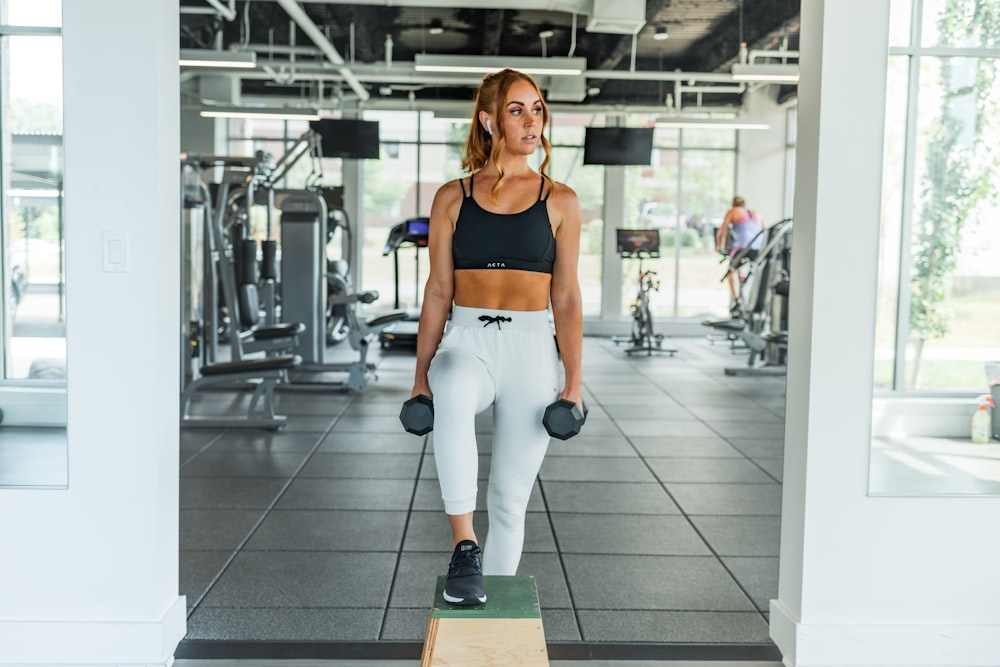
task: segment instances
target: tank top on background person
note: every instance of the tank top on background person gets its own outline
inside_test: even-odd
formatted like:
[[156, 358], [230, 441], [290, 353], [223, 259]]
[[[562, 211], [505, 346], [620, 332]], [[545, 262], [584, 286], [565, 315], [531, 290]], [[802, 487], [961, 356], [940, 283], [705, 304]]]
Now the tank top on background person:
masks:
[[754, 250], [759, 250], [763, 241], [762, 226], [751, 210], [741, 206], [742, 214], [736, 216], [731, 220], [730, 231], [732, 238], [732, 250], [736, 251], [748, 247]]

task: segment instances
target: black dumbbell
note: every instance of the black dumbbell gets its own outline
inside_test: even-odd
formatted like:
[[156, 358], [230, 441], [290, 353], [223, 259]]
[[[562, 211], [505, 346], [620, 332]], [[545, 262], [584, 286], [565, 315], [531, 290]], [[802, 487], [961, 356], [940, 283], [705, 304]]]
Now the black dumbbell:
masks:
[[434, 418], [433, 400], [425, 395], [417, 395], [404, 402], [400, 413], [399, 418], [406, 431], [418, 435], [423, 435], [433, 430]]
[[584, 403], [582, 411], [576, 403], [566, 399], [559, 399], [546, 407], [543, 417], [542, 423], [551, 437], [566, 440], [579, 433], [586, 420], [588, 411]]

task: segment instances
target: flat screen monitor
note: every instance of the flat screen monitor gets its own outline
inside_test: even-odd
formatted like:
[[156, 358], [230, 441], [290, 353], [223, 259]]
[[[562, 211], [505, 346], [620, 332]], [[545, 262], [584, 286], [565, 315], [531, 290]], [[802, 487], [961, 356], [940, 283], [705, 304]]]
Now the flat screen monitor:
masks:
[[616, 231], [618, 252], [623, 257], [642, 257], [656, 258], [660, 256], [659, 229], [626, 229], [618, 228]]
[[429, 233], [429, 218], [424, 217], [405, 220], [405, 235], [409, 240], [418, 241], [426, 241]]
[[653, 128], [597, 127], [587, 127], [585, 132], [584, 153], [584, 165], [650, 165], [652, 158]]
[[321, 153], [323, 157], [354, 159], [379, 159], [379, 122], [354, 119], [323, 119], [310, 122], [310, 127], [321, 136]]

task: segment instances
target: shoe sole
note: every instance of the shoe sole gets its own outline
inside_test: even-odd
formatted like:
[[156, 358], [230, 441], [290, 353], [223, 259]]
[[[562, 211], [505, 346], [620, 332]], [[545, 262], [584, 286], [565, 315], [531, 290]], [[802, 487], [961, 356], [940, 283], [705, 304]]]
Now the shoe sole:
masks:
[[449, 596], [447, 592], [443, 592], [443, 598], [449, 603], [461, 605], [476, 605], [485, 603], [487, 598], [485, 594], [481, 598], [477, 596], [470, 598], [465, 598]]

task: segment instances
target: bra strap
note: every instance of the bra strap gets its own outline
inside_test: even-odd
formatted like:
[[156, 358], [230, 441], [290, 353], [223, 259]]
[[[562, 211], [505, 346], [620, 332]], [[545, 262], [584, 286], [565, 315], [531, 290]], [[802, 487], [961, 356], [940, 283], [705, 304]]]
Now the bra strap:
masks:
[[542, 181], [540, 186], [539, 195], [539, 201], [543, 202], [547, 200], [551, 194], [551, 188], [547, 195], [543, 199], [542, 195], [544, 191], [546, 180], [544, 176], [542, 176]]

